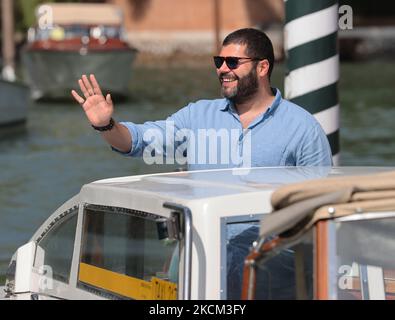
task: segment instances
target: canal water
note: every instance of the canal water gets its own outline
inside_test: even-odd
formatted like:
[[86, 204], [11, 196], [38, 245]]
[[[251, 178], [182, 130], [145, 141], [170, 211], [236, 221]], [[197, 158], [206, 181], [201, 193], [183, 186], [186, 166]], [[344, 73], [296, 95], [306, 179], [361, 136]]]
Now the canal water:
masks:
[[[122, 157], [112, 152], [89, 125], [79, 105], [71, 102], [33, 104], [30, 108], [26, 128], [18, 132], [1, 133], [0, 145], [0, 278], [5, 273], [7, 265], [12, 255], [19, 246], [27, 242], [37, 228], [60, 205], [78, 192], [82, 185], [96, 180], [113, 177], [157, 172], [174, 171], [176, 167], [147, 166], [140, 160]], [[392, 62], [370, 62], [361, 64], [343, 64], [341, 68], [340, 96], [341, 102], [341, 165], [395, 166], [395, 69]], [[214, 98], [219, 96], [219, 84], [213, 68], [199, 65], [179, 66], [174, 61], [171, 66], [165, 68], [161, 64], [146, 66], [136, 66], [133, 70], [134, 74], [128, 102], [116, 102], [116, 119], [133, 121], [139, 123], [147, 120], [162, 119], [171, 114], [189, 102], [204, 98]], [[273, 85], [283, 89], [284, 68], [280, 65], [275, 71], [273, 78]]]

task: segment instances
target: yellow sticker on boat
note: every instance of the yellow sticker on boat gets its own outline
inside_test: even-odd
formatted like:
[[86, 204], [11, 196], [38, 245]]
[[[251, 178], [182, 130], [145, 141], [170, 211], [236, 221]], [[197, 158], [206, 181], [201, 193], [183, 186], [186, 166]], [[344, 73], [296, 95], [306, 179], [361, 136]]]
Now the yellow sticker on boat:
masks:
[[140, 300], [177, 300], [177, 285], [168, 281], [153, 277], [151, 281], [145, 281], [140, 279], [117, 273], [90, 265], [84, 263], [80, 263], [79, 281], [92, 286], [129, 298]]
[[177, 298], [177, 285], [174, 283], [161, 279], [153, 277], [151, 282], [152, 286], [152, 299], [157, 300], [176, 300]]

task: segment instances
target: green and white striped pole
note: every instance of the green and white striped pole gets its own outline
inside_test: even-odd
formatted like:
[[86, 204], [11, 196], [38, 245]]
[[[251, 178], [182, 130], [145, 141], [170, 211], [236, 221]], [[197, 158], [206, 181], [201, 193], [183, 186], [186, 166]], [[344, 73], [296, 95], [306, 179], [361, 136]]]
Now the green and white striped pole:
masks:
[[287, 59], [287, 73], [285, 81], [285, 97], [295, 103], [301, 106], [314, 115], [321, 125], [326, 133], [331, 146], [334, 164], [339, 165], [339, 117], [340, 109], [338, 97], [339, 63], [338, 44], [337, 40], [338, 32], [338, 0], [285, 0], [286, 22], [284, 33], [284, 47]]

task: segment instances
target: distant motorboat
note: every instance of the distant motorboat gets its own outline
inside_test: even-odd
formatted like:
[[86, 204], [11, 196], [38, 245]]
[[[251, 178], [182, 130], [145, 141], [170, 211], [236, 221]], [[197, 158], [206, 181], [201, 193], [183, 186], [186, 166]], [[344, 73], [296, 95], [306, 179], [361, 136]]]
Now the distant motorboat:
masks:
[[[28, 30], [28, 43], [21, 54], [26, 71], [26, 76], [31, 88], [33, 99], [48, 98], [64, 98], [70, 96], [70, 91], [76, 88], [78, 79], [84, 74], [95, 74], [101, 85], [104, 93], [110, 92], [114, 95], [127, 96], [128, 88], [131, 77], [131, 67], [136, 55], [137, 50], [129, 45], [124, 39], [123, 24], [123, 17], [121, 9], [116, 6], [107, 4], [59, 3], [38, 6], [36, 11], [37, 25]], [[40, 20], [47, 13], [46, 21], [52, 24], [43, 26]]]

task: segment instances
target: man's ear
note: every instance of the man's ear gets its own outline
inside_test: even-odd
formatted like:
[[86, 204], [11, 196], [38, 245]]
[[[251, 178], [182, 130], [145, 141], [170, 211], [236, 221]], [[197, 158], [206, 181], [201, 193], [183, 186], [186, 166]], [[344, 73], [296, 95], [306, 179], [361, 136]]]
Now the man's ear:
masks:
[[263, 59], [265, 60], [260, 61], [258, 65], [258, 74], [263, 77], [267, 75], [268, 75], [269, 71], [270, 65], [269, 61], [267, 59]]

